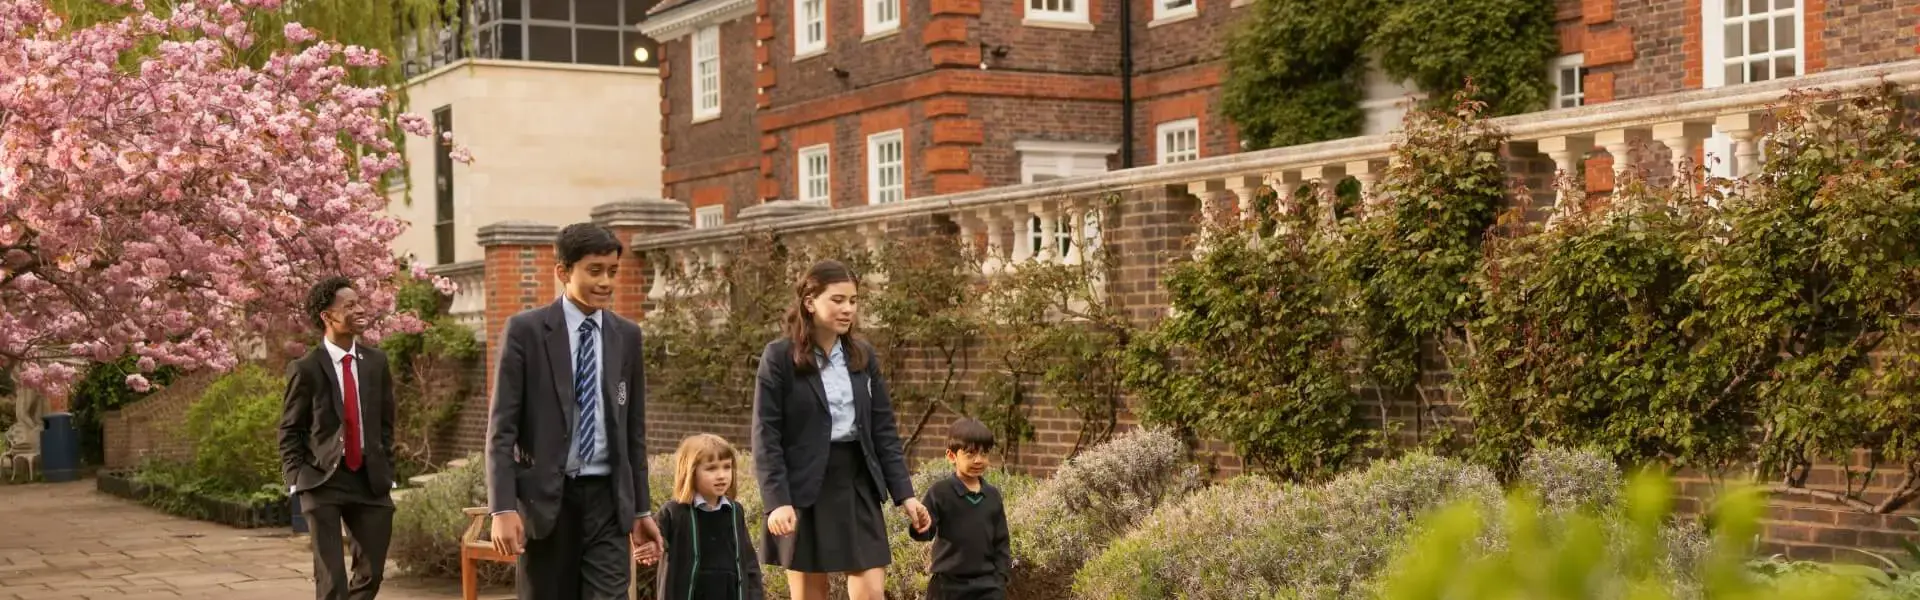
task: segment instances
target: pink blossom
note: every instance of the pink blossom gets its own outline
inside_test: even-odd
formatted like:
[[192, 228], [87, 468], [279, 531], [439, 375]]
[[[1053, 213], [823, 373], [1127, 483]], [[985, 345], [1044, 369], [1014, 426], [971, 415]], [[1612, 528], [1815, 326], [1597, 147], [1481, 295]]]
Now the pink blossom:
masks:
[[423, 263], [416, 262], [411, 265], [410, 275], [417, 280], [424, 280], [429, 278], [430, 276], [427, 266]]
[[147, 392], [151, 390], [152, 386], [148, 379], [144, 375], [138, 374], [132, 374], [125, 377], [125, 382], [128, 387], [137, 392]]
[[450, 159], [463, 164], [471, 164], [473, 161], [473, 157], [468, 149], [463, 146], [456, 146], [450, 150], [449, 155]]
[[[49, 7], [49, 0], [0, 0], [0, 162], [0, 365], [17, 365], [23, 386], [62, 395], [79, 373], [68, 361], [138, 355], [142, 373], [163, 363], [185, 369], [229, 369], [239, 363], [237, 343], [262, 338], [275, 348], [311, 334], [300, 306], [309, 285], [321, 278], [340, 274], [360, 283], [366, 304], [391, 312], [395, 263], [389, 246], [406, 225], [382, 213], [387, 198], [367, 182], [400, 167], [401, 159], [388, 139], [395, 126], [417, 135], [433, 135], [430, 121], [415, 114], [390, 119], [386, 89], [351, 85], [349, 75], [385, 63], [377, 52], [316, 40], [313, 30], [291, 23], [278, 33], [294, 45], [250, 68], [240, 55], [254, 42], [246, 25], [256, 10], [278, 10], [280, 0], [205, 0], [189, 3], [132, 3], [130, 16], [81, 28], [66, 27]], [[375, 324], [376, 334], [421, 327], [417, 318], [397, 314]], [[152, 386], [142, 375], [125, 382], [135, 389]], [[142, 53], [138, 69], [119, 68], [136, 53]]]

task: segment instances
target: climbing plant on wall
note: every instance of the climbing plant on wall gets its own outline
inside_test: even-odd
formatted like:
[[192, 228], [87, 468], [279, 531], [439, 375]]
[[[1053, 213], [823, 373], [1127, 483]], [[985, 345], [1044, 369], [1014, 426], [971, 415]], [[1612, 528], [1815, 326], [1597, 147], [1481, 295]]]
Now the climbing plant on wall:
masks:
[[[1078, 255], [1079, 261], [1038, 261], [1016, 264], [1010, 272], [991, 277], [978, 307], [985, 346], [981, 352], [991, 371], [984, 380], [981, 403], [973, 412], [1012, 441], [1032, 439], [1034, 430], [1026, 415], [1042, 395], [1053, 405], [1071, 412], [1080, 423], [1067, 457], [1109, 438], [1115, 431], [1123, 404], [1120, 362], [1133, 337], [1134, 328], [1119, 308], [1108, 300], [1106, 283], [1113, 278], [1108, 253], [1100, 234], [1081, 230], [1065, 235], [1039, 236], [1042, 243], [1052, 242], [1054, 256]], [[1110, 206], [1118, 199], [1108, 198], [1100, 204]]]
[[1473, 98], [1487, 103], [1491, 115], [1513, 114], [1546, 108], [1553, 89], [1547, 65], [1560, 49], [1553, 23], [1555, 8], [1553, 0], [1413, 0], [1399, 3], [1376, 0], [1256, 0], [1251, 13], [1229, 37], [1227, 52], [1229, 74], [1224, 83], [1223, 111], [1238, 125], [1240, 136], [1255, 148], [1279, 147], [1359, 135], [1365, 116], [1359, 105], [1370, 56], [1389, 78], [1410, 82], [1436, 106], [1450, 106], [1455, 93], [1473, 83]]

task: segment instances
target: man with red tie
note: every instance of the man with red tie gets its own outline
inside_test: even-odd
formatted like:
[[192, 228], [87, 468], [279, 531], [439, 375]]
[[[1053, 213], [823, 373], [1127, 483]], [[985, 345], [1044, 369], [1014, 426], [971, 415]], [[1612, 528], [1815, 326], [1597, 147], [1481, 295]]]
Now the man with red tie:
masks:
[[[297, 495], [310, 530], [314, 564], [318, 600], [373, 600], [380, 587], [391, 534], [393, 471], [391, 460], [395, 403], [386, 357], [377, 348], [357, 346], [356, 337], [367, 327], [367, 315], [349, 279], [335, 277], [321, 282], [309, 292], [305, 309], [313, 325], [324, 331], [323, 343], [289, 365], [279, 443], [284, 478], [292, 495]], [[349, 531], [353, 563], [350, 577], [343, 560], [342, 524]]]

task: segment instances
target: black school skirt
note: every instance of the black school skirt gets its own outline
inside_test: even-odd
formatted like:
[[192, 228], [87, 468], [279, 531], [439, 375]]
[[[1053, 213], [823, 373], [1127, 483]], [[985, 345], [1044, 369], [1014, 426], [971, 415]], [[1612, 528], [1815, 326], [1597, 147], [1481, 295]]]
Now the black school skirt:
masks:
[[804, 573], [832, 573], [855, 572], [888, 566], [891, 558], [879, 492], [875, 489], [867, 468], [864, 454], [858, 442], [833, 442], [818, 499], [812, 507], [796, 507], [797, 522], [794, 534], [782, 537], [772, 535], [763, 522], [762, 563]]

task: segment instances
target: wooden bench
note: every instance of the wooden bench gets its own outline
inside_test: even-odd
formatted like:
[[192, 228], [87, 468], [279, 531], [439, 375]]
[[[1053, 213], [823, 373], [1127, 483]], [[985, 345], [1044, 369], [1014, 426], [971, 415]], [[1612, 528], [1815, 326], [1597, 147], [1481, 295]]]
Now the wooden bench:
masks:
[[[469, 525], [461, 537], [460, 562], [462, 594], [463, 600], [478, 600], [479, 588], [476, 561], [484, 561], [511, 563], [516, 562], [516, 558], [497, 552], [492, 546], [490, 540], [481, 540], [481, 534], [486, 526], [490, 513], [487, 507], [469, 507], [462, 510], [469, 519]], [[639, 599], [637, 565], [630, 564], [635, 576], [630, 583], [629, 598]]]
[[477, 600], [479, 588], [476, 561], [485, 561], [511, 563], [516, 562], [515, 558], [496, 551], [489, 540], [480, 539], [490, 511], [485, 507], [470, 507], [462, 510], [469, 519], [468, 527], [461, 537], [460, 556], [461, 583], [463, 600]]

